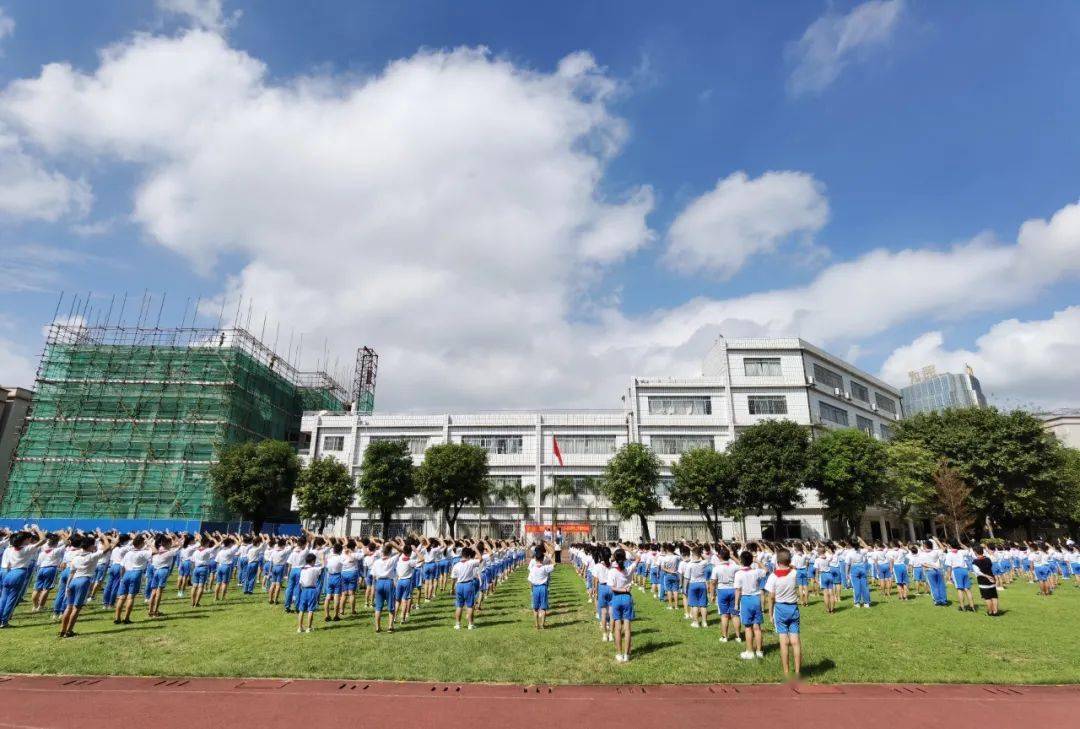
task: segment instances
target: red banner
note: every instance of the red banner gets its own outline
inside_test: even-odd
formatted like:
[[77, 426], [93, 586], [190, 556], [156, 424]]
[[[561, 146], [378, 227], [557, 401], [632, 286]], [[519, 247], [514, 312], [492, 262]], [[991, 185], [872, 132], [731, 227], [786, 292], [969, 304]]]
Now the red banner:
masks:
[[562, 533], [588, 533], [592, 531], [592, 526], [587, 523], [560, 522], [555, 525], [549, 524], [540, 524], [530, 523], [525, 525], [525, 531], [528, 533], [538, 533], [551, 532], [556, 529]]

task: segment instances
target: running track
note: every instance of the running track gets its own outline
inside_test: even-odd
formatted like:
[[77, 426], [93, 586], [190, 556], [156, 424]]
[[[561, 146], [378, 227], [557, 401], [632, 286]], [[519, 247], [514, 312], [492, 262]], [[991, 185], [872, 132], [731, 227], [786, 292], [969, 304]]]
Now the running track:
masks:
[[607, 728], [707, 726], [772, 726], [774, 721], [805, 729], [873, 725], [958, 729], [994, 727], [1074, 726], [1080, 711], [1080, 686], [870, 685], [808, 685], [796, 688], [776, 685], [624, 686], [534, 686], [346, 681], [57, 677], [0, 676], [0, 729], [153, 727], [167, 729], [212, 721], [214, 726], [275, 728], [346, 722], [344, 726], [385, 727], [406, 725], [432, 727], [572, 727]]

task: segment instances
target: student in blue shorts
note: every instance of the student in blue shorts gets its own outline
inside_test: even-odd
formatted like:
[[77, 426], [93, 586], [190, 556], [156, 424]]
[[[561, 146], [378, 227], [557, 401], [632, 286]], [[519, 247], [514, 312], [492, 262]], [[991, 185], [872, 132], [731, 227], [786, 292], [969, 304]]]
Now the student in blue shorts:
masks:
[[750, 660], [756, 657], [763, 658], [761, 625], [763, 619], [761, 605], [761, 580], [766, 572], [755, 564], [752, 553], [744, 550], [740, 555], [741, 568], [736, 572], [734, 579], [736, 608], [745, 633], [745, 649], [740, 655], [741, 659]]
[[479, 575], [482, 564], [471, 547], [462, 547], [460, 554], [460, 558], [451, 569], [450, 578], [454, 581], [455, 609], [454, 617], [455, 619], [454, 630], [460, 630], [462, 613], [464, 611], [469, 631], [474, 629], [473, 617], [479, 583]]
[[[776, 554], [777, 567], [768, 578], [764, 590], [773, 596], [773, 622], [779, 639], [781, 660], [785, 678], [791, 678], [793, 672], [795, 680], [799, 680], [801, 667], [800, 618], [798, 602], [798, 580], [796, 572], [791, 566], [791, 554], [787, 549], [781, 549]], [[791, 666], [789, 670], [789, 654]]]
[[301, 569], [299, 579], [298, 624], [297, 633], [310, 633], [313, 628], [313, 618], [319, 602], [319, 585], [322, 569], [316, 565], [317, 558], [314, 553], [308, 552], [304, 559], [304, 565]]
[[534, 612], [534, 622], [536, 630], [545, 630], [546, 614], [549, 608], [548, 594], [550, 577], [555, 567], [554, 562], [548, 558], [544, 545], [537, 545], [533, 551], [533, 557], [528, 566], [528, 580], [531, 586], [532, 596], [532, 608]]
[[607, 584], [612, 590], [611, 616], [614, 628], [614, 638], [617, 662], [629, 662], [632, 642], [632, 622], [634, 618], [634, 606], [631, 592], [636, 562], [628, 564], [628, 559], [625, 550], [620, 547], [615, 550], [607, 577]]

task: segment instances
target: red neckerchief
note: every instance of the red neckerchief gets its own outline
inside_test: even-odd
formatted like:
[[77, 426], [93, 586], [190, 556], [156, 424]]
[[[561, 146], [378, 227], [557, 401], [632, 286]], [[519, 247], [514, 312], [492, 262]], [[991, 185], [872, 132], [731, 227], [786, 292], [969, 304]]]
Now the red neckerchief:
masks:
[[793, 571], [790, 568], [784, 569], [779, 569], [779, 568], [774, 571], [774, 574], [778, 577], [783, 577]]

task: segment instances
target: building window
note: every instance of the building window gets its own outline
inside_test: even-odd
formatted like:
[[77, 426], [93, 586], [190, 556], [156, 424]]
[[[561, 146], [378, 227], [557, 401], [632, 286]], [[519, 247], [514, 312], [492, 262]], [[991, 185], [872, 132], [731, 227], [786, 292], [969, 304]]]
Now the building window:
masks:
[[661, 497], [667, 496], [670, 492], [671, 489], [674, 484], [674, 477], [670, 476], [660, 476], [657, 489], [658, 493]]
[[323, 437], [323, 451], [327, 451], [340, 452], [344, 450], [344, 443], [345, 437], [342, 435], [328, 435]]
[[870, 419], [856, 414], [856, 428], [873, 437], [874, 433], [873, 421]]
[[406, 444], [411, 455], [423, 455], [428, 447], [429, 437], [374, 436], [370, 436], [370, 441], [398, 441]]
[[896, 414], [896, 409], [895, 402], [891, 399], [879, 393], [875, 393], [875, 403], [879, 409], [883, 410], [892, 414]]
[[773, 358], [744, 358], [744, 372], [747, 377], [777, 377], [782, 375], [781, 366], [781, 361], [779, 357]]
[[748, 396], [748, 406], [749, 414], [754, 415], [783, 415], [788, 414], [786, 396]]
[[659, 415], [712, 415], [711, 401], [710, 397], [648, 397], [648, 403], [649, 413]]
[[565, 455], [571, 454], [576, 455], [608, 455], [616, 452], [615, 436], [556, 435], [561, 453]]
[[813, 370], [815, 381], [827, 387], [838, 388], [843, 389], [843, 380], [842, 376], [835, 372], [815, 363], [813, 366]]
[[870, 402], [870, 397], [868, 388], [857, 381], [852, 380], [850, 383], [850, 390], [852, 397], [860, 401], [868, 403]]
[[490, 455], [521, 454], [523, 449], [523, 440], [522, 436], [499, 436], [469, 436], [463, 437], [462, 442], [465, 444], [477, 446], [485, 449]]
[[706, 448], [714, 450], [714, 439], [710, 436], [684, 435], [667, 435], [661, 436], [657, 435], [651, 437], [651, 448], [656, 454], [671, 455], [679, 455], [689, 450]]
[[880, 433], [882, 440], [891, 440], [893, 435], [892, 428], [884, 424], [879, 424]]
[[819, 411], [821, 420], [830, 422], [847, 427], [849, 424], [848, 412], [841, 408], [835, 407], [824, 402], [819, 402]]

